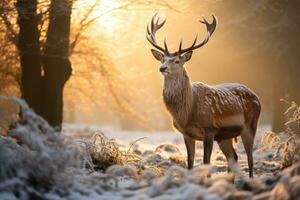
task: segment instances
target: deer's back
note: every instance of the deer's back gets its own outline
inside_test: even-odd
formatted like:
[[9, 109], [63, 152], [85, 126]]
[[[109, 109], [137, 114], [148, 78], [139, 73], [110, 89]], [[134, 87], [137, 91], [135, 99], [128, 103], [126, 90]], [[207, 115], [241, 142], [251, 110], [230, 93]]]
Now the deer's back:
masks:
[[215, 126], [219, 127], [224, 126], [237, 125], [241, 125], [250, 120], [257, 115], [257, 119], [260, 112], [260, 104], [258, 98], [255, 93], [245, 86], [241, 84], [234, 83], [230, 83], [211, 86], [201, 83], [193, 83], [192, 86], [193, 95], [194, 107], [191, 119], [192, 123], [196, 124], [200, 122], [201, 126], [206, 126], [208, 127]]

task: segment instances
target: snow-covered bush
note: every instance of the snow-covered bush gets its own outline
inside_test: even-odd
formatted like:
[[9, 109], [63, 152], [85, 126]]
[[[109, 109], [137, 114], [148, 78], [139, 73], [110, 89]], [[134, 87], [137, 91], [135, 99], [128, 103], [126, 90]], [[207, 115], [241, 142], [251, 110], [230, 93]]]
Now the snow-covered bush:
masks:
[[1, 185], [0, 190], [5, 191], [13, 191], [17, 197], [23, 198], [27, 197], [31, 199], [31, 195], [40, 195], [39, 192], [50, 190], [55, 185], [59, 185], [62, 179], [67, 179], [66, 172], [70, 167], [77, 168], [79, 167], [82, 160], [80, 152], [77, 146], [72, 139], [65, 137], [59, 133], [55, 132], [53, 128], [49, 126], [45, 120], [38, 116], [30, 109], [24, 101], [16, 98], [6, 98], [6, 100], [10, 100], [16, 103], [20, 108], [20, 120], [8, 133], [8, 137], [0, 137], [0, 177]]

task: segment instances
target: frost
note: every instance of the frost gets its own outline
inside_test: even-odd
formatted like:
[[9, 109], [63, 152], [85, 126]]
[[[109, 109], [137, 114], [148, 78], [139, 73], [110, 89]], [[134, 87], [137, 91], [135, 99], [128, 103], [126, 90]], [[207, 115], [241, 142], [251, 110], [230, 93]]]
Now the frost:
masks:
[[136, 168], [135, 168], [131, 166], [122, 166], [114, 165], [110, 167], [106, 170], [106, 174], [114, 176], [126, 176], [136, 179], [138, 176]]
[[[166, 199], [205, 199], [209, 200], [228, 199], [249, 199], [253, 197], [257, 199], [262, 197], [266, 199], [287, 195], [291, 198], [299, 197], [300, 185], [300, 163], [297, 163], [286, 169], [278, 176], [273, 175], [257, 177], [253, 179], [243, 178], [231, 173], [220, 173], [218, 168], [207, 165], [197, 166], [191, 170], [181, 167], [181, 163], [184, 159], [180, 148], [171, 144], [161, 144], [154, 150], [145, 151], [140, 149], [141, 154], [126, 159], [124, 163], [110, 165], [104, 170], [94, 168], [94, 162], [91, 158], [91, 153], [98, 153], [94, 155], [100, 161], [114, 155], [113, 150], [120, 156], [132, 155], [126, 153], [130, 148], [124, 152], [115, 141], [109, 139], [102, 141], [103, 137], [97, 137], [95, 144], [92, 140], [81, 140], [58, 133], [47, 124], [42, 118], [38, 116], [22, 101], [16, 98], [2, 98], [8, 101], [13, 101], [21, 107], [21, 119], [9, 133], [7, 137], [0, 137], [0, 199], [7, 200], [22, 199], [48, 199], [52, 200], [73, 199], [85, 200], [92, 199]], [[170, 139], [168, 134], [161, 140]], [[265, 167], [257, 162], [256, 167]], [[140, 158], [133, 162], [131, 158]], [[216, 160], [226, 164], [225, 160]], [[111, 148], [104, 152], [103, 148]], [[89, 147], [94, 149], [89, 151]], [[113, 154], [103, 154], [109, 152]]]

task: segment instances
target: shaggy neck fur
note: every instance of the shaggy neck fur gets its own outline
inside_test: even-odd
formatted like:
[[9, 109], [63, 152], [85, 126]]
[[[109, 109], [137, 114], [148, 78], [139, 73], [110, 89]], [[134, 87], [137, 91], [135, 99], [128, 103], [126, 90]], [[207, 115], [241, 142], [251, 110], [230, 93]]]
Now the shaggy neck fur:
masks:
[[184, 69], [182, 72], [178, 73], [176, 77], [165, 77], [164, 80], [163, 98], [167, 108], [170, 112], [172, 115], [174, 120], [177, 125], [184, 126], [187, 124], [190, 114], [192, 110], [193, 102], [193, 97], [191, 84], [187, 73]]

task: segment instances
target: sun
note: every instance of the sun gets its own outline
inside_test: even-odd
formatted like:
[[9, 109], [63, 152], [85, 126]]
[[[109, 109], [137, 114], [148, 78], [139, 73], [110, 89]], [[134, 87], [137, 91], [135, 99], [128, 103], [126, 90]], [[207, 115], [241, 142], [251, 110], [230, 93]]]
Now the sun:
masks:
[[120, 21], [115, 11], [121, 6], [122, 6], [122, 3], [120, 1], [108, 0], [102, 0], [100, 1], [99, 2], [99, 6], [96, 7], [94, 11], [93, 15], [98, 18], [96, 22], [102, 29], [107, 36], [112, 35], [120, 23]]

